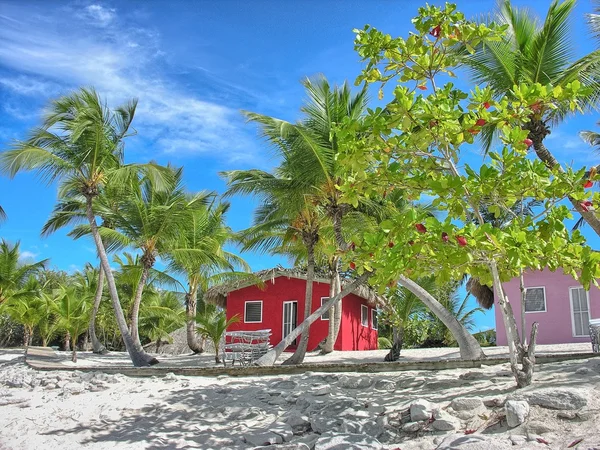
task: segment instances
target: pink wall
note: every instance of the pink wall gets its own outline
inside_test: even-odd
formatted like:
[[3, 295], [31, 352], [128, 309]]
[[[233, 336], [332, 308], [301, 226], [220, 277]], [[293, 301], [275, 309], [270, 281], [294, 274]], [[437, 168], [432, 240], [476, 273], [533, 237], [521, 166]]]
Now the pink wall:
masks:
[[[281, 276], [276, 278], [273, 282], [267, 281], [263, 290], [253, 285], [229, 293], [227, 301], [227, 319], [238, 313], [241, 322], [231, 325], [228, 331], [252, 331], [264, 329], [272, 329], [271, 342], [275, 346], [282, 338], [283, 314], [283, 302], [292, 301], [298, 301], [298, 325], [302, 322], [304, 315], [304, 301], [306, 284], [305, 280]], [[366, 300], [351, 294], [343, 298], [343, 312], [339, 335], [335, 345], [335, 350], [364, 350], [377, 348], [377, 333], [374, 329], [367, 333], [360, 324], [360, 304], [366, 304]], [[318, 318], [311, 327], [308, 348], [309, 352], [314, 350], [321, 341], [327, 337], [329, 321]], [[261, 323], [244, 323], [244, 303], [249, 300], [263, 300], [263, 315]], [[314, 282], [313, 291], [312, 312], [321, 306], [321, 297], [329, 296], [329, 287], [328, 283]], [[371, 308], [369, 308], [369, 331], [371, 328]], [[358, 316], [354, 316], [358, 307]], [[353, 312], [346, 311], [349, 307]], [[290, 346], [287, 351], [293, 350]]]
[[[537, 343], [542, 344], [553, 344], [566, 343], [589, 342], [589, 336], [579, 337], [574, 336], [569, 288], [580, 286], [580, 283], [559, 269], [555, 272], [545, 269], [546, 270], [528, 272], [524, 274], [525, 287], [545, 287], [546, 303], [546, 312], [526, 312], [526, 332], [529, 336], [531, 324], [535, 321], [539, 322], [539, 327]], [[520, 315], [521, 307], [519, 278], [516, 278], [504, 284], [504, 288], [513, 309], [519, 330], [521, 321]], [[592, 285], [589, 292], [590, 319], [600, 318], [600, 290]], [[496, 307], [495, 312], [497, 339], [497, 345], [507, 345], [507, 338], [500, 310]]]

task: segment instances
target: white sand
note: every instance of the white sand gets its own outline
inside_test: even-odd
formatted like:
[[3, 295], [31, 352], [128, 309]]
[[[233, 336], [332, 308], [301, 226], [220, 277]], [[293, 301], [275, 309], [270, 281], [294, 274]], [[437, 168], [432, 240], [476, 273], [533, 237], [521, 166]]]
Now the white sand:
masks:
[[[430, 449], [452, 432], [431, 431], [429, 427], [413, 434], [400, 431], [408, 408], [415, 399], [425, 398], [445, 408], [452, 399], [459, 397], [496, 398], [501, 402], [514, 392], [514, 380], [508, 375], [506, 365], [488, 366], [480, 369], [359, 374], [322, 374], [310, 372], [302, 375], [239, 378], [227, 377], [186, 377], [170, 375], [162, 378], [132, 378], [124, 376], [62, 371], [38, 372], [25, 366], [19, 350], [0, 350], [0, 449], [167, 449], [191, 448], [212, 449], [238, 449], [255, 448], [243, 440], [293, 413], [302, 414], [340, 433], [351, 426], [382, 428], [378, 439], [389, 449]], [[585, 439], [574, 449], [600, 448], [600, 357], [591, 359], [540, 365], [533, 385], [524, 392], [534, 392], [544, 388], [573, 390], [584, 395], [588, 402], [580, 412], [582, 417], [571, 420], [558, 418], [555, 410], [532, 406], [529, 422], [508, 431], [505, 421], [484, 431], [503, 412], [503, 408], [487, 408], [471, 418], [461, 421], [456, 432], [464, 435], [465, 429], [479, 429], [473, 436], [482, 439], [494, 439], [510, 446], [509, 434], [520, 444], [511, 448], [546, 448], [561, 449], [577, 439]], [[455, 349], [404, 350], [402, 358], [439, 358], [441, 353], [452, 354]], [[80, 363], [124, 364], [124, 354], [113, 354], [101, 357], [84, 354]], [[339, 352], [326, 357], [335, 360], [372, 358], [379, 360], [384, 352], [364, 354]], [[292, 442], [306, 441], [313, 444], [320, 434], [310, 431], [301, 436], [293, 436]], [[163, 358], [163, 364], [180, 365], [181, 358], [210, 359], [208, 356]], [[309, 355], [308, 361], [324, 361], [325, 357]], [[536, 440], [540, 436], [551, 445], [540, 444]], [[494, 449], [492, 445], [482, 445], [477, 448]]]

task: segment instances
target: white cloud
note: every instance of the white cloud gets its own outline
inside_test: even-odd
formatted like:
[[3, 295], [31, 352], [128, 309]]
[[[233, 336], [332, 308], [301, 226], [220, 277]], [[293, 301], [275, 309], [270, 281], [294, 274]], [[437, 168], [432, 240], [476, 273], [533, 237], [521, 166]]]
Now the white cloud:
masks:
[[29, 251], [25, 250], [25, 251], [20, 252], [19, 259], [21, 261], [30, 261], [35, 259], [38, 255], [38, 253], [36, 253]]
[[[163, 71], [165, 51], [160, 48], [160, 37], [156, 31], [140, 27], [128, 20], [121, 18], [116, 10], [97, 4], [91, 4], [82, 9], [71, 6], [56, 11], [61, 24], [76, 24], [57, 27], [45, 26], [53, 17], [31, 14], [15, 5], [9, 5], [0, 20], [0, 64], [22, 74], [15, 76], [1, 75], [0, 86], [18, 95], [53, 98], [62, 92], [82, 86], [93, 86], [114, 106], [133, 97], [140, 99], [134, 125], [140, 136], [152, 142], [152, 148], [146, 147], [145, 152], [182, 156], [207, 153], [226, 160], [237, 160], [248, 157], [248, 150], [255, 147], [254, 141], [249, 135], [254, 131], [245, 127], [237, 109], [215, 103], [174, 83]], [[90, 28], [86, 23], [80, 23], [83, 19], [103, 26]], [[19, 111], [14, 108], [8, 112], [19, 118]], [[82, 19], [70, 21], [68, 15]]]

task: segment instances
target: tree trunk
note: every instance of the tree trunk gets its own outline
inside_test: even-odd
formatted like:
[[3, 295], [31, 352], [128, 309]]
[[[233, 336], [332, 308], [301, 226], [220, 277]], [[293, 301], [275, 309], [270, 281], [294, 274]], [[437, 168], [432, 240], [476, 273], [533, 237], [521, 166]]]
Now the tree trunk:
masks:
[[196, 328], [197, 300], [197, 288], [192, 288], [188, 294], [186, 294], [186, 310], [187, 322], [186, 327], [187, 343], [189, 347], [196, 355], [204, 352], [203, 344], [203, 340], [199, 342], [197, 337]]
[[[334, 349], [335, 320], [334, 316], [336, 308], [336, 303], [329, 311], [328, 316], [329, 320], [328, 325], [328, 334], [324, 344], [321, 350], [321, 354], [326, 354], [331, 353]], [[329, 298], [333, 298], [335, 295], [335, 275], [334, 270], [332, 264], [332, 268], [330, 279], [329, 294]]]
[[76, 349], [77, 343], [77, 339], [78, 338], [74, 337], [72, 339], [72, 359], [71, 357], [72, 362], [76, 363], [77, 361], [77, 347]]
[[138, 349], [144, 351], [139, 337], [139, 311], [144, 289], [148, 278], [150, 269], [151, 267], [147, 263], [143, 262], [143, 266], [142, 275], [137, 287], [135, 294], [131, 312], [131, 321], [130, 325], [131, 329], [131, 335], [135, 345]]
[[458, 343], [462, 359], [474, 360], [484, 358], [485, 356], [478, 342], [454, 316], [430, 294], [426, 290], [410, 279], [404, 276], [400, 276], [399, 281], [405, 287], [422, 301], [442, 322], [450, 331]]
[[105, 347], [98, 339], [96, 335], [96, 327], [95, 329], [96, 319], [102, 298], [104, 285], [104, 274], [103, 269], [101, 264], [99, 270], [99, 275], [97, 287], [94, 300], [93, 309], [90, 321], [89, 330], [89, 335], [92, 343], [92, 347], [93, 353], [100, 354], [104, 354], [108, 353]]
[[68, 330], [64, 338], [64, 344], [63, 342], [64, 347], [64, 351], [69, 352], [67, 351], [71, 351], [71, 347], [70, 344], [71, 340], [71, 336]]
[[[307, 251], [307, 272], [305, 296], [304, 322], [310, 315], [312, 310], [313, 292], [313, 287], [315, 264], [314, 254], [315, 236], [311, 234], [305, 240]], [[287, 365], [296, 364], [301, 364], [303, 361], [307, 350], [310, 333], [310, 324], [302, 334], [301, 338], [296, 350], [292, 356], [286, 360], [283, 364]]]
[[272, 349], [256, 361], [254, 364], [260, 366], [273, 366], [277, 359], [286, 348], [316, 320], [336, 302], [344, 296], [352, 292], [366, 281], [372, 274], [372, 272], [364, 272], [361, 276], [348, 285], [337, 295], [330, 299], [309, 316], [287, 336]]
[[[340, 297], [339, 302], [335, 303], [334, 316], [334, 323], [333, 346], [337, 341], [341, 325], [342, 316], [343, 308], [343, 297]], [[334, 291], [334, 295], [337, 295], [341, 290], [341, 281], [339, 269], [339, 263], [336, 263], [335, 276]]]
[[41, 338], [42, 342], [42, 347], [47, 347], [47, 339], [44, 337]]
[[92, 234], [105, 274], [118, 327], [121, 333], [124, 344], [126, 349], [129, 354], [133, 364], [137, 367], [148, 366], [157, 364], [158, 360], [145, 352], [136, 348], [128, 329], [125, 317], [122, 310], [115, 282], [104, 246], [100, 237], [97, 226], [92, 207], [92, 197], [86, 197], [86, 211]]
[[29, 347], [31, 338], [31, 334], [32, 334], [27, 326], [23, 326], [23, 344], [25, 348], [25, 351], [27, 351], [28, 347]]
[[386, 356], [385, 355], [384, 361], [391, 362], [399, 360], [403, 344], [403, 333], [404, 335], [403, 325], [397, 327], [393, 327], [392, 332], [393, 335], [392, 340], [392, 346], [390, 350]]
[[520, 271], [520, 282], [521, 304], [521, 318], [520, 316], [521, 322], [521, 342], [524, 346], [527, 344], [525, 331], [526, 327], [525, 305], [526, 301], [526, 289], [524, 283], [524, 274], [522, 268]]
[[[544, 138], [551, 132], [542, 120], [537, 119], [533, 119], [525, 125], [525, 128], [529, 130], [529, 138], [533, 141], [533, 145], [535, 152], [539, 159], [545, 163], [548, 168], [553, 169], [557, 167], [561, 172], [565, 171], [556, 159], [543, 143]], [[598, 235], [600, 236], [600, 220], [593, 211], [585, 211], [580, 204], [580, 202], [569, 196], [569, 200], [575, 209]]]
[[[525, 387], [531, 383], [535, 364], [535, 348], [538, 325], [537, 322], [533, 324], [531, 333], [529, 346], [523, 345], [520, 340], [515, 318], [511, 305], [505, 294], [501, 283], [496, 264], [493, 261], [490, 265], [494, 283], [494, 288], [498, 302], [498, 306], [502, 314], [504, 326], [506, 331], [508, 344], [511, 369], [517, 383], [518, 388]], [[517, 367], [520, 360], [523, 367]]]

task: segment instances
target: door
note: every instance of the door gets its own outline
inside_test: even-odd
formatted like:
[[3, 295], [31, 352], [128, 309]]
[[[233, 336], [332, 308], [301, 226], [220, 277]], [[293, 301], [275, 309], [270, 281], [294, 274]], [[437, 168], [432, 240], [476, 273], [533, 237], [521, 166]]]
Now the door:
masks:
[[[297, 324], [297, 301], [288, 301], [283, 303], [283, 320], [282, 339], [286, 337], [292, 330], [296, 328]], [[292, 345], [296, 345], [296, 340], [291, 344]]]
[[588, 292], [582, 287], [572, 287], [570, 290], [570, 294], [572, 318], [573, 336], [587, 336], [589, 333], [589, 309]]

